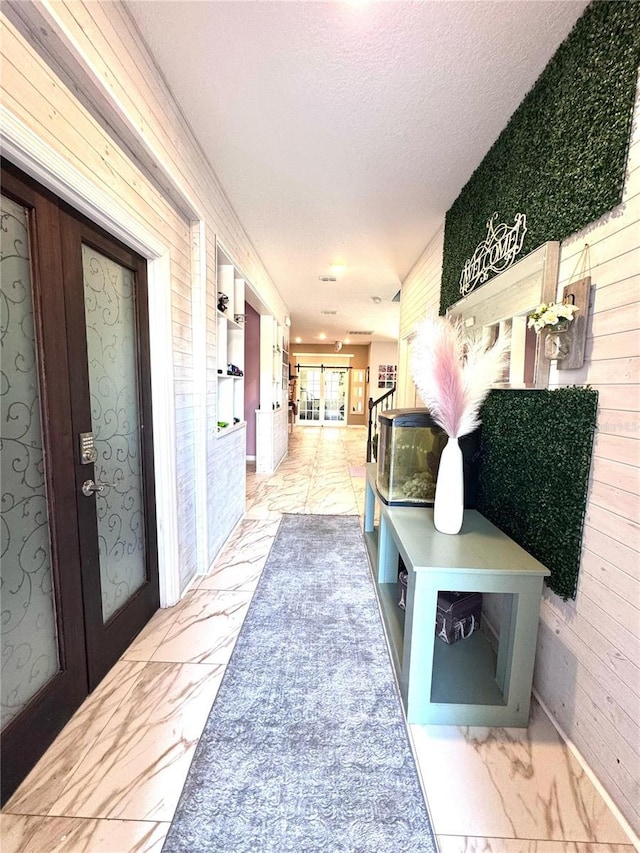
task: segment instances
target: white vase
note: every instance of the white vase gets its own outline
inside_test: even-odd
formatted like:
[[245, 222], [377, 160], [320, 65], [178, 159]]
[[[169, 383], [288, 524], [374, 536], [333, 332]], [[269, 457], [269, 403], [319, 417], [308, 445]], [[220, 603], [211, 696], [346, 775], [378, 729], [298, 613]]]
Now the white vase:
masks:
[[464, 507], [463, 457], [457, 438], [449, 437], [441, 455], [437, 478], [434, 505], [434, 525], [439, 532], [450, 534], [457, 534], [462, 526]]

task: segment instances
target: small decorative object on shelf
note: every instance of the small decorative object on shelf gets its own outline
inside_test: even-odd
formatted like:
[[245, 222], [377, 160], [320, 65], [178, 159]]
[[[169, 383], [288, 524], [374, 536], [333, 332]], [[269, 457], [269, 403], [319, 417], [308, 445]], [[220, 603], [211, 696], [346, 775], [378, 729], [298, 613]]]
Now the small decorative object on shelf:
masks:
[[459, 640], [467, 638], [479, 628], [481, 623], [482, 593], [473, 592], [439, 591], [437, 600], [436, 621], [436, 634], [438, 638], [448, 644], [453, 644]]
[[229, 301], [229, 297], [225, 293], [219, 292], [218, 295], [218, 299], [217, 306], [219, 311], [223, 312], [227, 311]]
[[400, 565], [398, 574], [397, 589], [397, 606], [403, 610], [406, 610], [406, 602], [408, 587], [408, 573], [401, 558], [399, 558]]
[[234, 321], [239, 325], [244, 323], [246, 319], [246, 315], [244, 314], [234, 314]]
[[546, 357], [551, 360], [557, 360], [565, 358], [570, 354], [570, 343], [567, 333], [574, 318], [574, 314], [580, 309], [574, 304], [550, 302], [552, 303], [541, 303], [529, 317], [527, 327], [535, 329], [536, 333], [545, 332], [544, 352]]
[[227, 364], [227, 375], [241, 377], [245, 374], [243, 372], [240, 368], [233, 364]]
[[490, 389], [498, 380], [504, 367], [510, 342], [510, 336], [502, 333], [489, 349], [481, 338], [467, 338], [461, 321], [429, 314], [417, 327], [412, 362], [412, 375], [420, 396], [430, 412], [432, 418], [447, 433], [448, 439], [441, 456], [437, 477], [434, 505], [434, 526], [442, 533], [457, 534], [462, 526], [464, 507], [463, 459], [458, 439], [473, 431], [479, 424], [479, 409]]

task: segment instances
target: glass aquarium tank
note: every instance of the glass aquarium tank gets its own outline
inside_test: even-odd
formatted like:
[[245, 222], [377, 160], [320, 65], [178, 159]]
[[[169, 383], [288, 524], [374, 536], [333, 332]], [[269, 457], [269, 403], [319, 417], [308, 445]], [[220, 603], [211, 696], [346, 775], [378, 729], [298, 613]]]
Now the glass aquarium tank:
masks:
[[437, 475], [441, 454], [447, 440], [447, 435], [432, 419], [428, 409], [391, 409], [379, 415], [379, 430], [377, 448], [377, 489], [384, 503], [411, 506], [433, 506]]

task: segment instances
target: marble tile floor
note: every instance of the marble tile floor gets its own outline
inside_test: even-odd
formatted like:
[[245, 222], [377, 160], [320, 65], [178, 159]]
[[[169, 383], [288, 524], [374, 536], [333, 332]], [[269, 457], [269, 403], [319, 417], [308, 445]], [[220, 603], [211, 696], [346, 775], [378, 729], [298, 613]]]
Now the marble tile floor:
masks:
[[[273, 476], [248, 473], [246, 512], [206, 577], [198, 578], [178, 606], [158, 611], [94, 693], [86, 700], [0, 814], [1, 853], [150, 853], [161, 849], [197, 743], [270, 548], [282, 512], [363, 514], [364, 504], [364, 455], [366, 436], [363, 428], [296, 427], [290, 435], [289, 453]], [[410, 733], [441, 853], [633, 853], [633, 846], [592, 783], [566, 747], [539, 705], [535, 701], [528, 730], [426, 726], [410, 725]]]

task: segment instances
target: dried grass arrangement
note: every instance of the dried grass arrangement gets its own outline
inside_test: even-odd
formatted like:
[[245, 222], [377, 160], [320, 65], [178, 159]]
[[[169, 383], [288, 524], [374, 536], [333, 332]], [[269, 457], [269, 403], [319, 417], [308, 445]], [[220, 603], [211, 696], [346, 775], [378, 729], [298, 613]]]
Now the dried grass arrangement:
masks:
[[414, 342], [411, 368], [414, 382], [425, 405], [430, 411], [431, 415], [450, 437], [458, 438], [472, 432], [479, 424], [479, 410], [490, 389], [498, 382], [506, 364], [510, 345], [510, 336], [502, 333], [492, 347], [488, 347], [481, 338], [466, 336], [462, 322], [430, 314], [418, 325]]
[[479, 415], [480, 407], [492, 386], [498, 382], [506, 364], [510, 343], [510, 336], [502, 333], [490, 348], [479, 337], [467, 337], [461, 321], [429, 314], [418, 326], [414, 342], [411, 367], [413, 379], [424, 404], [437, 424], [445, 431], [449, 438], [441, 457], [437, 480], [434, 507], [434, 526], [441, 532], [455, 534], [462, 528], [464, 507], [463, 461], [458, 439], [473, 431], [480, 423]]

